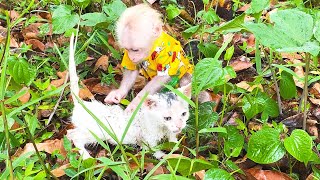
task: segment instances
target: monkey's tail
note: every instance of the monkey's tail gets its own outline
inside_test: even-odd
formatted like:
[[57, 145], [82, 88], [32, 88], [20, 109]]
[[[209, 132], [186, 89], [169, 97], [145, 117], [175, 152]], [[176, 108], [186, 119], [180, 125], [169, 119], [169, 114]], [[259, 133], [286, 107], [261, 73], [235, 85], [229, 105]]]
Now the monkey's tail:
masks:
[[79, 103], [78, 102], [77, 98], [79, 98], [79, 90], [80, 92], [78, 81], [79, 81], [79, 77], [77, 75], [75, 61], [75, 56], [74, 39], [74, 34], [72, 33], [70, 40], [69, 60], [69, 68], [70, 84], [70, 88], [73, 101], [75, 105]]

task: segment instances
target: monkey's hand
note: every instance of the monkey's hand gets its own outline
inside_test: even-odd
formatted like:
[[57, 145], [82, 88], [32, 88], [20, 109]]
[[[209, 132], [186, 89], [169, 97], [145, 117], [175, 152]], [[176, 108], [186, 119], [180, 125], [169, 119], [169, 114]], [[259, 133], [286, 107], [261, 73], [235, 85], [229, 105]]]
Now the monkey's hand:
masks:
[[124, 92], [124, 91], [120, 89], [116, 89], [116, 90], [111, 91], [104, 100], [105, 102], [109, 104], [116, 103], [116, 104], [120, 103], [121, 99], [122, 99], [126, 96], [126, 92]]

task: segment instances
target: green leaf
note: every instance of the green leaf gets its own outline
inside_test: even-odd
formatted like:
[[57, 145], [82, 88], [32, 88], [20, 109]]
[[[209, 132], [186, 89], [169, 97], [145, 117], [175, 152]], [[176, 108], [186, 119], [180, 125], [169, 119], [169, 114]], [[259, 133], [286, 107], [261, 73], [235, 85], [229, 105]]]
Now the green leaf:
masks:
[[66, 151], [69, 152], [71, 151], [72, 147], [71, 141], [65, 136], [63, 138], [63, 145]]
[[87, 7], [91, 2], [91, 0], [72, 0], [75, 4], [83, 9]]
[[209, 169], [213, 167], [213, 165], [206, 161], [201, 159], [191, 159], [187, 157], [179, 156], [181, 157], [171, 158], [167, 159], [167, 160], [169, 164], [173, 169], [177, 169], [177, 170], [181, 175], [186, 176], [187, 176], [195, 172], [197, 172], [203, 170]]
[[204, 180], [234, 180], [233, 176], [231, 174], [224, 170], [223, 169], [213, 168], [214, 169], [209, 169], [205, 174]]
[[270, 0], [253, 0], [251, 1], [251, 5], [250, 8], [245, 12], [248, 14], [255, 14], [260, 12], [268, 7], [270, 3]]
[[[213, 126], [214, 126], [214, 124], [218, 119], [218, 115], [217, 113], [213, 111], [213, 107], [217, 104], [213, 102], [204, 102], [206, 103], [201, 103], [199, 106], [199, 114], [198, 129], [200, 130], [205, 128], [209, 128]], [[190, 120], [187, 122], [191, 125], [190, 128], [194, 128], [194, 131], [196, 126], [195, 120], [195, 118], [194, 114], [191, 114]]]
[[313, 34], [313, 20], [312, 16], [301, 11], [294, 9], [287, 10], [282, 10], [271, 14], [270, 18], [273, 23], [274, 21], [274, 26], [268, 25], [262, 23], [250, 24], [245, 24], [245, 27], [249, 29], [261, 43], [266, 46], [274, 49], [279, 52], [308, 52], [315, 56], [319, 53], [320, 50], [319, 43], [310, 41]]
[[226, 126], [227, 133], [225, 134], [220, 134], [225, 138], [224, 147], [224, 152], [227, 157], [238, 157], [240, 154], [244, 144], [244, 139], [243, 135], [240, 134], [238, 129], [236, 127], [232, 126]]
[[93, 12], [95, 13], [87, 13], [83, 15], [81, 15], [81, 19], [83, 20], [80, 24], [80, 25], [89, 26], [94, 26], [98, 24], [99, 23], [106, 22], [108, 20], [107, 16], [103, 13]]
[[199, 30], [200, 25], [196, 25], [196, 26], [189, 27], [189, 28], [182, 32], [183, 37], [187, 39], [189, 38]]
[[314, 31], [314, 36], [320, 43], [320, 20], [319, 19], [315, 22]]
[[26, 122], [27, 122], [30, 132], [32, 135], [33, 136], [34, 136], [36, 128], [38, 127], [38, 119], [34, 116], [29, 115], [31, 114], [26, 114], [24, 117]]
[[240, 173], [244, 175], [245, 175], [244, 171], [240, 168], [239, 168], [237, 164], [231, 160], [227, 160], [226, 163], [226, 167], [227, 165], [228, 169], [230, 169], [234, 172]]
[[169, 20], [171, 20], [178, 16], [180, 13], [180, 9], [176, 6], [172, 4], [169, 4], [166, 8], [167, 16]]
[[215, 22], [219, 22], [220, 20], [219, 16], [218, 16], [212, 8], [209, 9], [209, 10], [203, 13], [202, 18], [209, 24], [214, 24]]
[[219, 49], [218, 46], [212, 43], [207, 43], [201, 42], [203, 43], [199, 43], [197, 46], [201, 53], [203, 53], [206, 58], [213, 58]]
[[207, 5], [209, 2], [209, 0], [202, 0], [203, 2], [203, 4]]
[[224, 59], [228, 61], [231, 60], [232, 57], [234, 53], [234, 45], [233, 45], [227, 49], [225, 55], [224, 54]]
[[103, 10], [107, 15], [110, 21], [110, 23], [114, 22], [119, 18], [122, 13], [127, 7], [121, 0], [115, 0], [111, 1], [111, 3], [107, 3], [103, 6]]
[[253, 134], [249, 140], [248, 145], [247, 155], [249, 159], [250, 159], [257, 163], [263, 164], [267, 164], [275, 162], [281, 159], [284, 155], [286, 151], [280, 139], [280, 133], [278, 130], [270, 128], [263, 128], [263, 129]]
[[215, 127], [213, 128], [205, 128], [200, 130], [199, 133], [214, 133], [212, 132], [225, 133], [226, 135], [227, 131], [226, 128], [222, 127]]
[[191, 180], [191, 179], [184, 177], [176, 175], [168, 174], [158, 174], [160, 175], [153, 176], [149, 179], [152, 180], [169, 180], [173, 179], [178, 180]]
[[36, 68], [30, 64], [23, 58], [18, 58], [14, 57], [9, 59], [8, 60], [8, 70], [9, 74], [13, 77], [14, 81], [18, 83], [23, 83], [29, 86], [36, 76]]
[[85, 62], [88, 56], [87, 52], [85, 51], [83, 51], [75, 55], [75, 64], [77, 65], [82, 63]]
[[295, 158], [301, 162], [303, 162], [306, 164], [309, 160], [312, 154], [312, 138], [310, 137], [308, 133], [303, 130], [297, 129], [296, 129], [291, 133], [290, 137], [285, 138], [284, 141], [284, 145], [286, 149], [289, 153], [291, 155]]
[[280, 90], [280, 94], [282, 98], [286, 99], [290, 99], [295, 97], [297, 93], [297, 91], [295, 83], [293, 79], [293, 76], [289, 73], [285, 71], [282, 71], [281, 73], [281, 77], [279, 85]]
[[74, 27], [78, 23], [80, 19], [78, 14], [74, 14], [72, 13], [73, 7], [68, 5], [59, 5], [53, 12], [52, 19], [53, 33], [56, 34], [61, 34], [70, 29]]
[[239, 31], [244, 28], [243, 27], [242, 23], [243, 24], [244, 23], [245, 13], [244, 13], [239, 16], [228, 22], [222, 25], [214, 31], [220, 31], [235, 32]]

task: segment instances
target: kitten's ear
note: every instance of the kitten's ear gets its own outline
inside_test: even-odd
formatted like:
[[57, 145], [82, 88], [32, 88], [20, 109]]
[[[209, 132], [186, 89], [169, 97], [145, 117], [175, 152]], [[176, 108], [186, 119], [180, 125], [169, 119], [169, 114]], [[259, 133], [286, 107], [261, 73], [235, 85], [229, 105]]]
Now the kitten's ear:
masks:
[[192, 85], [191, 83], [190, 83], [186, 85], [181, 87], [181, 88], [178, 89], [178, 90], [188, 97], [190, 99], [191, 99]]
[[157, 99], [152, 95], [148, 95], [144, 102], [144, 106], [145, 106], [151, 109], [152, 108], [157, 106]]

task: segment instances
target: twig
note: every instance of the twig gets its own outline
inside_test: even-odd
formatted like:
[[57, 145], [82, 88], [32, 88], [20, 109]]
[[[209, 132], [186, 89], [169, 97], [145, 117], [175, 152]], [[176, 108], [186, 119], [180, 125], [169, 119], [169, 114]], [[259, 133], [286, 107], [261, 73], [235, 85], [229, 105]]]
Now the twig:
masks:
[[[50, 123], [53, 117], [53, 116], [55, 113], [58, 107], [60, 102], [61, 102], [63, 94], [64, 94], [64, 91], [66, 87], [64, 87], [61, 92], [58, 100], [54, 107], [53, 111], [52, 112], [49, 117], [48, 121], [48, 125]], [[67, 73], [65, 77], [64, 85], [66, 85], [66, 84], [68, 80], [69, 73]]]
[[308, 77], [309, 73], [310, 59], [310, 54], [308, 53], [306, 53], [306, 59], [305, 57], [306, 62], [305, 73], [305, 79], [303, 91], [303, 98], [304, 106], [303, 110], [304, 108], [303, 119], [303, 130], [306, 130], [307, 113], [307, 104], [308, 88]]

